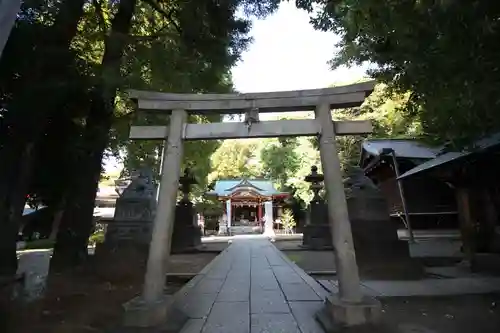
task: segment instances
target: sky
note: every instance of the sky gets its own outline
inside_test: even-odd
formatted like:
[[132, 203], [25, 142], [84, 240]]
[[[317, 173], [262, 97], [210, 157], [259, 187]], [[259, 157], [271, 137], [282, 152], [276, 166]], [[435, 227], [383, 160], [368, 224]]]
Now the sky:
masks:
[[331, 85], [336, 82], [354, 81], [363, 77], [365, 73], [366, 67], [343, 68], [332, 71], [327, 63], [335, 55], [335, 44], [340, 40], [337, 36], [330, 32], [315, 31], [309, 21], [308, 13], [298, 9], [290, 2], [283, 2], [277, 12], [264, 20], [254, 20], [250, 34], [254, 40], [247, 52], [243, 53], [242, 59], [232, 71], [235, 87], [240, 92], [260, 92], [307, 89], [323, 88]]
[[[367, 67], [340, 68], [332, 71], [327, 63], [335, 55], [335, 45], [339, 38], [334, 33], [316, 31], [309, 23], [309, 15], [304, 11], [297, 9], [293, 3], [283, 2], [277, 12], [263, 20], [253, 20], [252, 28], [250, 34], [253, 38], [253, 42], [232, 71], [233, 81], [237, 92], [260, 92], [311, 89], [327, 87], [335, 83], [343, 83], [355, 81], [365, 76]], [[105, 171], [111, 171], [122, 167], [114, 158], [105, 162]], [[277, 116], [272, 114], [261, 115], [261, 120], [271, 119]]]

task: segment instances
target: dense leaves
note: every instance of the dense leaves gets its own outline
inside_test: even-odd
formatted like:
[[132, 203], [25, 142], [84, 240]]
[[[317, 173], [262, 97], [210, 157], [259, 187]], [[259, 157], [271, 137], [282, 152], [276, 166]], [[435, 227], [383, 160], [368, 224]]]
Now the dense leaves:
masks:
[[[3, 228], [0, 241], [0, 269], [6, 273], [15, 272], [16, 266], [15, 241], [25, 200], [35, 172], [40, 172], [35, 168], [41, 147], [48, 142], [45, 130], [53, 125], [58, 115], [64, 124], [71, 118], [78, 119], [87, 105], [87, 80], [80, 74], [87, 70], [86, 64], [80, 61], [75, 51], [69, 47], [71, 42], [77, 31], [78, 22], [83, 13], [83, 0], [51, 2], [31, 1], [24, 2], [11, 36], [2, 55], [0, 63], [0, 104], [2, 108], [2, 116], [0, 122], [0, 158], [3, 162], [0, 166], [0, 219]], [[63, 191], [55, 190], [44, 192], [59, 193]], [[55, 182], [56, 187], [61, 183]]]
[[450, 141], [461, 144], [469, 139], [500, 129], [500, 117], [498, 113], [500, 98], [497, 92], [500, 86], [500, 73], [498, 60], [500, 56], [500, 20], [500, 3], [496, 1], [472, 1], [465, 4], [460, 1], [447, 0], [437, 1], [420, 1], [408, 0], [386, 1], [369, 0], [361, 1], [342, 0], [338, 1], [306, 0], [296, 0], [297, 5], [312, 12], [312, 23], [317, 29], [333, 31], [341, 35], [338, 53], [332, 61], [333, 66], [370, 62], [376, 65], [372, 73], [375, 77], [388, 83], [392, 89], [403, 94], [409, 92], [408, 103], [404, 109], [406, 115], [410, 117], [419, 116], [424, 134], [433, 141]]
[[209, 176], [209, 181], [212, 182], [219, 179], [251, 178], [260, 176], [260, 167], [258, 163], [258, 156], [256, 150], [258, 146], [257, 141], [251, 140], [225, 140], [222, 144], [214, 153], [211, 157], [211, 165], [212, 171]]
[[[55, 0], [49, 1], [32, 0], [25, 1], [0, 62], [0, 102], [2, 109], [0, 151], [2, 162], [0, 176], [1, 222], [11, 228], [2, 233], [8, 248], [0, 250], [13, 258], [4, 268], [15, 262], [15, 238], [18, 220], [27, 195], [64, 213], [57, 244], [79, 249], [83, 254], [92, 222], [93, 202], [101, 170], [101, 157], [106, 153], [124, 157], [127, 168], [132, 169], [143, 163], [158, 168], [161, 145], [156, 142], [130, 143], [127, 139], [128, 126], [133, 122], [148, 122], [152, 116], [143, 114], [131, 117], [132, 106], [128, 103], [125, 90], [129, 88], [176, 92], [226, 92], [232, 90], [230, 70], [250, 41], [248, 34], [251, 25], [248, 20], [235, 17], [237, 10], [242, 9], [250, 15], [265, 16], [276, 8], [278, 1], [233, 0], [223, 1], [190, 1], [131, 0], [111, 1]], [[186, 165], [191, 165], [203, 186], [210, 167], [209, 157], [218, 145], [217, 141], [185, 145]], [[196, 123], [218, 120], [216, 115], [190, 119]], [[154, 120], [168, 124], [167, 117]], [[61, 253], [57, 245], [54, 258]], [[78, 252], [71, 257], [78, 260]]]
[[410, 138], [421, 139], [422, 135], [422, 129], [418, 116], [414, 116], [406, 115], [403, 110], [407, 106], [409, 94], [402, 94], [396, 93], [390, 89], [384, 84], [378, 84], [372, 93], [359, 108], [337, 110], [333, 111], [333, 119], [338, 120], [371, 120], [373, 127], [373, 133], [367, 136], [341, 136], [336, 138], [338, 151], [343, 170], [345, 170], [350, 166], [359, 164], [361, 142], [367, 137], [372, 138]]

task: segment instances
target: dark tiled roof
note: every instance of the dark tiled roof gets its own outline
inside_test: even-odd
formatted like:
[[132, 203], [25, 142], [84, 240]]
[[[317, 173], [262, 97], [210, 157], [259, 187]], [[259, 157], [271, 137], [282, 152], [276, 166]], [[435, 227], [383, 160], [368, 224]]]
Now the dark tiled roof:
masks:
[[470, 155], [475, 152], [482, 151], [500, 144], [500, 132], [493, 135], [475, 142], [470, 149], [459, 152], [450, 152], [444, 153], [439, 155], [435, 158], [419, 165], [400, 176], [399, 179], [408, 177], [446, 164], [460, 159]]
[[371, 139], [369, 140], [365, 140], [362, 144], [362, 150], [373, 156], [379, 156], [382, 149], [387, 148], [393, 149], [397, 157], [425, 159], [431, 159], [436, 157], [441, 148], [432, 148], [425, 145], [416, 140], [408, 139]]

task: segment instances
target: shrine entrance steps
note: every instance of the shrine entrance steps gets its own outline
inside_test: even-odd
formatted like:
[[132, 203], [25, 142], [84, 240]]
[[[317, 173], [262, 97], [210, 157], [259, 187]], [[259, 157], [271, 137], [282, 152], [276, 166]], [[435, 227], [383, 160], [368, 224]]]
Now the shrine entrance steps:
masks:
[[261, 332], [320, 333], [324, 332], [315, 319], [315, 313], [323, 307], [323, 300], [329, 293], [291, 261], [266, 239], [234, 239], [232, 244], [190, 281], [175, 295], [175, 306], [186, 314], [189, 318], [180, 333], [257, 333]]
[[231, 226], [230, 229], [231, 235], [243, 235], [258, 234], [262, 234], [263, 231], [261, 227], [257, 226]]

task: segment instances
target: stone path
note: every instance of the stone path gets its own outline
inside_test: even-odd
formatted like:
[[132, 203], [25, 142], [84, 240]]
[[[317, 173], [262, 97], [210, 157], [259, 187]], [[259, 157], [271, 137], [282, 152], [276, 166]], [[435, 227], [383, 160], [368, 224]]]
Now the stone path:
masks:
[[249, 239], [247, 240], [236, 240], [198, 275], [193, 279], [177, 294], [175, 304], [190, 318], [180, 333], [246, 333], [272, 332], [295, 333], [324, 333], [314, 318], [315, 313], [322, 307], [322, 301], [328, 292], [287, 258], [266, 239]]

